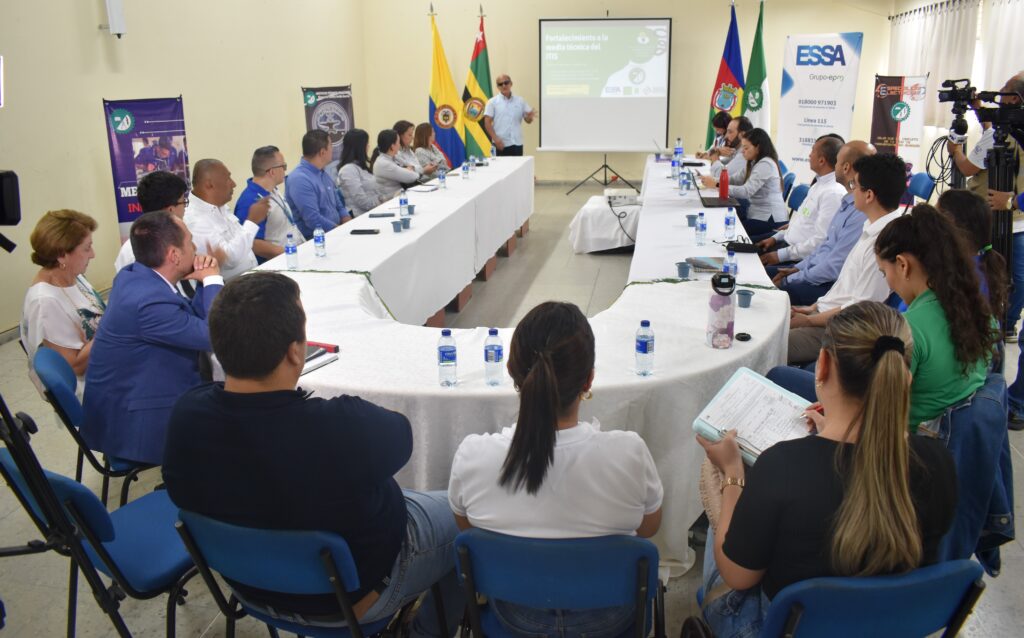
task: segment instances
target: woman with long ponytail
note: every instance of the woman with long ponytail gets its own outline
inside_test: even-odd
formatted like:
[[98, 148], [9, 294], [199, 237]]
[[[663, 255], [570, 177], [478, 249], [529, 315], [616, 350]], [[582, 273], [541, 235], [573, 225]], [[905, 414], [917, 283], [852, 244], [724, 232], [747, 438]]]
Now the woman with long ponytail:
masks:
[[[455, 454], [449, 486], [449, 500], [459, 528], [478, 527], [502, 533], [531, 538], [573, 538], [618, 535], [652, 536], [660, 526], [663, 489], [649, 450], [637, 433], [620, 430], [602, 431], [596, 419], [588, 423], [579, 419], [580, 402], [590, 398], [594, 375], [594, 336], [588, 321], [577, 306], [568, 303], [546, 302], [532, 309], [517, 325], [511, 339], [507, 369], [519, 396], [519, 414], [515, 424], [498, 433], [467, 436]], [[489, 604], [508, 632], [545, 635], [557, 623], [568, 633], [608, 638], [622, 634], [633, 621], [633, 607], [581, 611], [531, 609], [492, 599]]]
[[936, 561], [939, 542], [950, 526], [956, 506], [957, 490], [955, 467], [948, 451], [939, 440], [908, 435], [906, 426], [910, 405], [912, 334], [904, 318], [893, 309], [877, 302], [861, 302], [843, 309], [827, 323], [815, 373], [815, 388], [823, 413], [808, 413], [818, 435], [780, 443], [763, 452], [749, 471], [745, 470], [733, 432], [716, 444], [698, 438], [709, 459], [725, 476], [717, 528], [708, 538], [705, 557], [704, 617], [717, 636], [757, 635], [771, 599], [786, 586], [806, 579], [829, 575], [860, 576], [905, 572]]

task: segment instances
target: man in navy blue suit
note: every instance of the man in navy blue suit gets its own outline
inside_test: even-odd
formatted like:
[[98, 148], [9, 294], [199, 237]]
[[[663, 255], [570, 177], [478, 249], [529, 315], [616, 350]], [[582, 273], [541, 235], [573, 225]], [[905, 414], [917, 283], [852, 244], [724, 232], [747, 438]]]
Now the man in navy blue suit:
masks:
[[[168, 417], [177, 399], [190, 388], [199, 384], [198, 355], [211, 349], [206, 317], [211, 305], [224, 283], [216, 258], [197, 254], [191, 234], [181, 219], [165, 211], [145, 213], [132, 224], [130, 238], [136, 262], [123, 268], [115, 277], [107, 311], [96, 335], [86, 374], [82, 436], [91, 448], [116, 458], [150, 464], [162, 464]], [[183, 297], [175, 287], [182, 278], [202, 283], [192, 300]]]

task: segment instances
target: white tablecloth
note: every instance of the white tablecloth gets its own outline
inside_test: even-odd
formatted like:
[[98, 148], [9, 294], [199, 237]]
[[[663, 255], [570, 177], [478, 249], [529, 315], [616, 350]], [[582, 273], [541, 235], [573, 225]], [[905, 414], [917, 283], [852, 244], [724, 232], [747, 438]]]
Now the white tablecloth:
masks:
[[605, 196], [592, 196], [578, 212], [570, 224], [569, 240], [576, 254], [587, 253], [624, 247], [634, 245], [639, 221], [640, 205], [618, 206], [613, 210], [609, 205], [608, 200]]
[[[581, 418], [599, 417], [603, 427], [636, 430], [648, 443], [665, 488], [662, 529], [655, 538], [665, 558], [691, 565], [694, 557], [687, 544], [687, 528], [701, 513], [697, 487], [702, 453], [691, 428], [694, 417], [740, 365], [762, 372], [785, 361], [788, 332], [788, 295], [774, 290], [756, 289], [750, 309], [737, 309], [736, 330], [752, 334], [751, 342], [736, 342], [730, 350], [713, 350], [704, 343], [710, 285], [704, 281], [652, 282], [648, 280], [674, 276], [674, 261], [692, 249], [693, 235], [675, 227], [683, 205], [671, 181], [650, 174], [663, 166], [649, 163], [644, 186], [645, 195], [633, 268], [648, 275], [629, 285], [611, 307], [591, 319], [597, 351], [594, 399], [582, 404]], [[444, 389], [438, 383], [435, 353], [439, 330], [401, 323], [389, 318], [374, 290], [393, 289], [397, 285], [384, 279], [393, 272], [381, 269], [372, 286], [359, 274], [302, 272], [288, 273], [300, 283], [308, 320], [308, 339], [340, 344], [339, 360], [301, 378], [300, 384], [322, 396], [354, 394], [407, 415], [415, 431], [413, 456], [397, 477], [402, 486], [418, 489], [445, 489], [456, 446], [470, 433], [494, 432], [514, 422], [519, 401], [509, 381], [496, 388], [484, 384], [482, 351], [487, 328], [452, 330], [458, 346], [458, 386]], [[634, 335], [641, 319], [650, 319], [657, 338], [655, 374], [639, 378], [634, 371]], [[740, 262], [740, 280], [768, 282], [757, 260]], [[512, 336], [512, 327], [499, 330], [506, 345]], [[657, 228], [672, 237], [657, 237]]]
[[[396, 212], [394, 218], [372, 218], [366, 213], [326, 234], [328, 257], [315, 258], [313, 241], [298, 246], [299, 270], [338, 272], [354, 271], [367, 272], [374, 287], [399, 322], [420, 325], [442, 308], [470, 283], [489, 258], [533, 213], [533, 157], [500, 158], [489, 166], [478, 168], [467, 181], [453, 171], [448, 178], [448, 189], [429, 192], [408, 191], [410, 203], [416, 205], [410, 229], [394, 234], [391, 222], [397, 219], [397, 198], [367, 213]], [[286, 270], [286, 262], [283, 254], [259, 267], [264, 270]], [[380, 228], [379, 235], [352, 235], [351, 231], [358, 228]]]

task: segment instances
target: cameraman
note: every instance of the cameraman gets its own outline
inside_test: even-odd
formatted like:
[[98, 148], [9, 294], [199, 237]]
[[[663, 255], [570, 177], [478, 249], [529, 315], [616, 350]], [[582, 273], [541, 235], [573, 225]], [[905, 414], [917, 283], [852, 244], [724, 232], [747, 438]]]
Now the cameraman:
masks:
[[[980, 122], [983, 129], [983, 133], [978, 141], [968, 154], [964, 153], [962, 145], [947, 140], [947, 149], [949, 155], [962, 175], [967, 178], [967, 189], [984, 199], [988, 198], [988, 172], [986, 166], [987, 151], [994, 146], [994, 130], [990, 122]], [[975, 99], [971, 104], [972, 111], [980, 107], [980, 100]]]

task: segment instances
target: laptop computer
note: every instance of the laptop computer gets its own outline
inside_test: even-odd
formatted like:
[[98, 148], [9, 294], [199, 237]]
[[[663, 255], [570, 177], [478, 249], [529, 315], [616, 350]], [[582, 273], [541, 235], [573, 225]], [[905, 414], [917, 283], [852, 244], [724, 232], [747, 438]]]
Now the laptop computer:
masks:
[[[736, 198], [730, 197], [723, 198], [721, 197], [706, 197], [698, 186], [697, 191], [702, 204], [706, 208], [713, 208], [728, 207], [739, 208], [739, 202]], [[689, 171], [694, 185], [699, 185], [700, 183], [693, 171]]]

